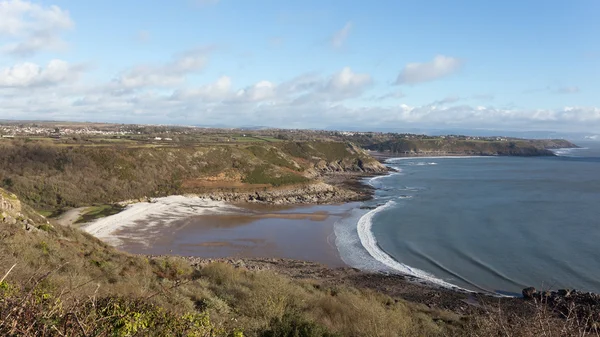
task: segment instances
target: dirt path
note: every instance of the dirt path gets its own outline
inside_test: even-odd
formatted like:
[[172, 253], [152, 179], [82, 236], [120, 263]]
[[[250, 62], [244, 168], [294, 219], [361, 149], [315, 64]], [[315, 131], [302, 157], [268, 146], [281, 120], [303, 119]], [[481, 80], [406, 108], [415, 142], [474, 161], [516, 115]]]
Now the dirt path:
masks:
[[65, 226], [73, 226], [77, 220], [88, 207], [79, 207], [81, 208], [76, 208], [69, 210], [61, 215], [57, 218], [54, 219], [55, 222], [60, 225]]

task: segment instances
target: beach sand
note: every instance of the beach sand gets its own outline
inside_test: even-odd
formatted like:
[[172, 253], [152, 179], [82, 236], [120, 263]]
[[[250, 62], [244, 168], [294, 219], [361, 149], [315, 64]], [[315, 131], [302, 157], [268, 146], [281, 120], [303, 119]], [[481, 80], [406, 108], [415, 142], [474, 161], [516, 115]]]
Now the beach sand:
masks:
[[349, 203], [337, 205], [281, 206], [258, 204], [247, 204], [235, 205], [190, 197], [174, 196], [156, 199], [154, 203], [142, 203], [131, 205], [121, 213], [99, 220], [85, 227], [86, 231], [125, 251], [136, 254], [193, 256], [207, 258], [243, 257], [248, 258], [285, 258], [318, 262], [331, 267], [345, 266], [335, 246], [334, 223], [348, 215], [351, 209], [359, 207], [360, 203]]

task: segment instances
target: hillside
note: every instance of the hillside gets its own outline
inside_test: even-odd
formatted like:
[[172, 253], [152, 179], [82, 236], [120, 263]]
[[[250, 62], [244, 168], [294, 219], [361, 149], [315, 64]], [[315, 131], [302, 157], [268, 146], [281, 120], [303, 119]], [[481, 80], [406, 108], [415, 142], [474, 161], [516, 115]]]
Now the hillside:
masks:
[[549, 149], [566, 148], [572, 148], [577, 146], [565, 140], [532, 140], [512, 139], [490, 140], [480, 140], [434, 137], [436, 138], [398, 138], [382, 141], [362, 140], [364, 148], [375, 151], [409, 156], [428, 155], [472, 155], [493, 156], [497, 155], [504, 156], [552, 156], [555, 154]]
[[[297, 142], [255, 143], [228, 145], [221, 144], [186, 146], [128, 146], [121, 144], [106, 146], [73, 146], [49, 142], [16, 140], [0, 143], [0, 186], [11, 191], [36, 208], [51, 211], [63, 208], [84, 206], [99, 203], [111, 203], [126, 200], [186, 193], [204, 194], [227, 200], [259, 200], [269, 198], [284, 202], [288, 199], [295, 202], [319, 202], [338, 201], [361, 197], [341, 187], [332, 187], [320, 181], [322, 176], [333, 173], [376, 173], [385, 172], [386, 168], [359, 148], [349, 143], [335, 142]], [[293, 197], [299, 194], [305, 197]]]
[[582, 305], [572, 301], [580, 295], [551, 298], [560, 300], [557, 313], [543, 302], [529, 302], [518, 299], [501, 299], [424, 286], [400, 276], [364, 273], [351, 268], [328, 269], [313, 263], [267, 259], [262, 261], [226, 260], [226, 264], [219, 262], [187, 260], [179, 257], [144, 257], [120, 252], [78, 229], [49, 224], [44, 218], [32, 211], [13, 194], [0, 189], [0, 327], [0, 336], [257, 336], [265, 337], [376, 336], [568, 336], [595, 335], [597, 320], [591, 316], [590, 305], [598, 301], [584, 294]]
[[[452, 325], [460, 326], [454, 314], [392, 299], [386, 295], [344, 286], [335, 287], [323, 286], [317, 281], [296, 281], [267, 271], [253, 272], [218, 263], [193, 267], [182, 258], [149, 258], [121, 253], [92, 237], [75, 229], [36, 223], [20, 211], [20, 200], [3, 190], [0, 199], [0, 211], [20, 219], [18, 223], [4, 217], [0, 218], [0, 335], [91, 336], [296, 336], [285, 331], [301, 331], [300, 336], [370, 336], [372, 331], [379, 331], [378, 335], [414, 335], [420, 331], [432, 336], [453, 330]], [[28, 229], [21, 224], [28, 220]], [[445, 317], [438, 322], [436, 317]]]

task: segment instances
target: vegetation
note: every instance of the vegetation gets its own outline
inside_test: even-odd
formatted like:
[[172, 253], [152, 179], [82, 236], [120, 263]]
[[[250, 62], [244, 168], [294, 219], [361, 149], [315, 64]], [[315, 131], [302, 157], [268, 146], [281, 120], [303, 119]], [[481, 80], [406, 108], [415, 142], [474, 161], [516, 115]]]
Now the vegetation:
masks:
[[507, 311], [490, 299], [465, 316], [409, 302], [370, 290], [330, 284], [317, 280], [296, 280], [268, 271], [252, 271], [218, 263], [194, 267], [182, 258], [150, 258], [122, 253], [77, 229], [51, 225], [44, 230], [26, 230], [19, 224], [0, 223], [0, 335], [15, 336], [262, 336], [329, 336], [598, 336], [597, 319], [576, 316], [577, 307], [559, 315], [542, 302], [523, 302], [521, 311]]
[[[283, 142], [239, 145], [212, 145], [157, 147], [133, 147], [121, 145], [103, 146], [59, 146], [55, 144], [42, 142], [24, 142], [16, 140], [0, 143], [0, 186], [13, 192], [27, 203], [50, 214], [58, 209], [99, 204], [109, 204], [126, 200], [186, 193], [203, 193], [219, 190], [229, 191], [241, 188], [241, 183], [277, 186], [309, 182], [307, 173], [321, 161], [340, 163], [344, 169], [356, 170], [358, 163], [376, 162], [360, 150], [346, 143], [322, 142], [295, 143]], [[221, 181], [217, 188], [210, 182]], [[242, 186], [248, 190], [253, 186]]]
[[122, 211], [124, 207], [118, 204], [110, 204], [104, 205], [93, 206], [86, 209], [79, 218], [74, 223], [86, 223], [91, 221], [97, 219], [105, 217], [116, 214]]
[[56, 226], [44, 231], [26, 231], [21, 226], [0, 223], [3, 229], [0, 235], [0, 276], [4, 275], [0, 284], [0, 335], [12, 335], [153, 336], [188, 335], [203, 336], [371, 336], [374, 330], [380, 336], [404, 335], [413, 336], [417, 334], [438, 335], [459, 326], [459, 322], [439, 323], [434, 322], [436, 312], [421, 306], [402, 301], [395, 301], [384, 295], [370, 291], [344, 287], [326, 287], [312, 281], [295, 281], [267, 271], [253, 272], [218, 263], [195, 268], [181, 258], [161, 258], [151, 259], [119, 252], [78, 229]]
[[457, 155], [502, 155], [525, 156], [543, 156], [554, 155], [549, 149], [575, 147], [575, 145], [565, 140], [560, 139], [554, 140], [529, 140], [513, 138], [495, 137], [440, 136], [435, 137], [403, 134], [358, 134], [346, 137], [367, 149], [383, 152], [389, 152], [399, 154], [428, 154], [437, 155], [442, 154]]

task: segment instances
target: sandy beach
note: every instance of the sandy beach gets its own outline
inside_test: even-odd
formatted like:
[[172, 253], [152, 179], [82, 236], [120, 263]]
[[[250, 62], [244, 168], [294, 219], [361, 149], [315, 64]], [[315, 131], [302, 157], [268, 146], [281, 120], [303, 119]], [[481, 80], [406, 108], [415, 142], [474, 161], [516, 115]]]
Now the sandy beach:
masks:
[[136, 254], [193, 256], [207, 258], [243, 257], [258, 258], [285, 258], [318, 262], [331, 267], [345, 266], [335, 246], [334, 223], [348, 215], [351, 209], [358, 207], [360, 203], [350, 203], [335, 205], [280, 206], [248, 203], [238, 205], [186, 196], [171, 196], [164, 198], [158, 198], [150, 202], [143, 202], [130, 205], [121, 213], [97, 220], [84, 227], [85, 231], [125, 251]]

